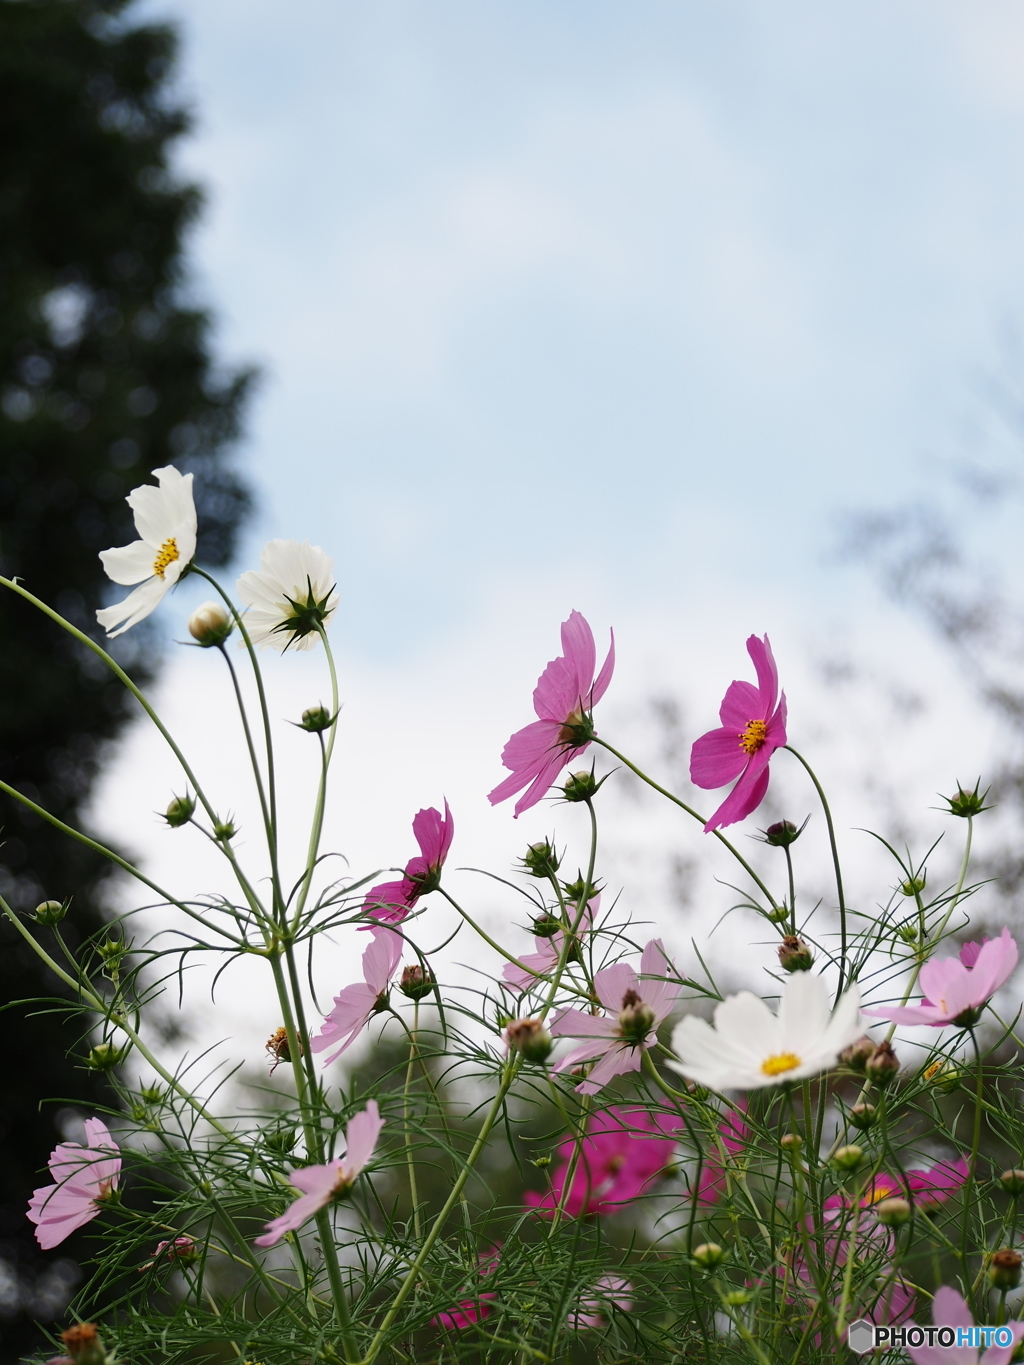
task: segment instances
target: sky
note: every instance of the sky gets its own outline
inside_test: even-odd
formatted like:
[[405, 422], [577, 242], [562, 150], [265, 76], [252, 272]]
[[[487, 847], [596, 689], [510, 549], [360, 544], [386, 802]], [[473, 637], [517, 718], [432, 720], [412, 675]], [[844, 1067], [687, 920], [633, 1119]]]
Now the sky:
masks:
[[[505, 870], [522, 845], [573, 815], [547, 806], [517, 824], [485, 803], [507, 734], [530, 718], [529, 694], [571, 607], [588, 615], [601, 646], [614, 625], [621, 659], [607, 722], [658, 763], [667, 737], [653, 722], [652, 696], [680, 699], [687, 742], [714, 723], [724, 684], [749, 670], [742, 642], [751, 631], [771, 634], [803, 740], [816, 744], [823, 775], [843, 787], [837, 818], [863, 872], [865, 898], [884, 875], [851, 831], [876, 815], [909, 828], [898, 802], [925, 810], [953, 776], [969, 776], [1000, 739], [943, 653], [836, 552], [844, 514], [944, 498], [996, 575], [1016, 569], [1019, 516], [1012, 477], [998, 499], [973, 499], [956, 472], [965, 455], [1002, 469], [1014, 444], [994, 435], [988, 379], [1012, 366], [1012, 338], [1024, 318], [1024, 13], [1015, 2], [711, 0], [664, 3], [292, 0], [145, 0], [139, 11], [181, 26], [180, 92], [196, 115], [177, 168], [203, 185], [208, 206], [191, 244], [192, 288], [213, 311], [224, 364], [257, 363], [263, 376], [240, 455], [260, 502], [238, 567], [253, 566], [266, 537], [309, 538], [333, 555], [342, 602], [333, 630], [344, 695], [341, 774], [329, 832], [356, 869], [405, 862], [412, 812], [448, 796], [460, 822], [460, 859]], [[681, 952], [697, 921], [674, 923], [671, 878], [690, 857], [708, 874], [701, 927], [718, 920], [723, 897], [694, 838], [627, 794], [619, 797], [608, 862]], [[164, 874], [217, 875], [193, 849], [188, 863], [155, 818], [178, 779], [141, 730], [132, 731], [97, 796], [96, 816]], [[178, 649], [166, 667], [160, 702], [225, 786], [242, 780], [205, 655]], [[315, 661], [283, 659], [269, 668], [280, 723], [324, 695]], [[200, 590], [187, 584], [166, 607], [167, 633], [178, 640]], [[308, 792], [307, 736], [289, 737], [288, 783]], [[481, 913], [507, 922], [508, 909], [487, 896]]]

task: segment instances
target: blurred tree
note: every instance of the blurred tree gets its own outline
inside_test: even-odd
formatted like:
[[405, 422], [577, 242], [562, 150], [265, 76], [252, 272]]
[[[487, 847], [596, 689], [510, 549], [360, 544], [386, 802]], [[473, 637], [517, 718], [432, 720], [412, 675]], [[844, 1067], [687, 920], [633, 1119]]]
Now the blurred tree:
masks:
[[[0, 566], [86, 631], [97, 633], [94, 610], [110, 599], [97, 551], [135, 538], [124, 495], [163, 463], [196, 471], [202, 563], [224, 564], [249, 501], [244, 486], [225, 460], [252, 375], [217, 373], [210, 358], [208, 316], [186, 301], [182, 239], [200, 204], [197, 189], [176, 182], [168, 169], [168, 152], [189, 124], [168, 87], [177, 44], [172, 28], [130, 21], [130, 0], [0, 0]], [[0, 777], [72, 824], [78, 823], [105, 751], [133, 711], [119, 685], [81, 648], [10, 593], [0, 595]], [[12, 1362], [41, 1341], [31, 1321], [60, 1315], [77, 1274], [75, 1241], [48, 1257], [38, 1252], [25, 1217], [26, 1201], [59, 1131], [60, 1111], [40, 1102], [56, 1095], [83, 1106], [103, 1100], [104, 1085], [71, 1055], [60, 1016], [20, 1009], [8, 1018], [0, 1128], [0, 1359]], [[75, 897], [65, 927], [76, 942], [101, 928], [105, 869], [102, 861], [1, 797], [0, 892], [22, 913], [44, 898]], [[55, 991], [9, 925], [0, 930], [0, 1003]], [[118, 642], [118, 657], [140, 683], [153, 679], [158, 636], [143, 625]]]

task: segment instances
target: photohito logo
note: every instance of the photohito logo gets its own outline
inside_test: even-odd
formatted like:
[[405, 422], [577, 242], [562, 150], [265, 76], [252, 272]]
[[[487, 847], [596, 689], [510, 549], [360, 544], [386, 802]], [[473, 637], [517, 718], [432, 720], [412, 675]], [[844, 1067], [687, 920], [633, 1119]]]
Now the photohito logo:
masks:
[[848, 1346], [856, 1353], [863, 1354], [880, 1347], [917, 1347], [925, 1345], [946, 1348], [965, 1347], [977, 1350], [989, 1346], [1008, 1347], [1014, 1344], [1014, 1334], [1010, 1326], [933, 1326], [923, 1327], [912, 1324], [904, 1326], [877, 1326], [866, 1320], [860, 1319], [851, 1324], [848, 1330]]

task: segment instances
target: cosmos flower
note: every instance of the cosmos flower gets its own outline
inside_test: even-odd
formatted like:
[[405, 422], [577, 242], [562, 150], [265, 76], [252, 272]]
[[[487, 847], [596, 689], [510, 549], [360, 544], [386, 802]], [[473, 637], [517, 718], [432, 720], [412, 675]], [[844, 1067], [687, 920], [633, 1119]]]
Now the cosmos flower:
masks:
[[374, 919], [387, 923], [399, 923], [404, 920], [419, 898], [440, 886], [441, 871], [451, 846], [454, 835], [454, 822], [446, 799], [443, 817], [436, 808], [421, 809], [414, 818], [412, 828], [421, 853], [407, 861], [402, 879], [376, 885], [366, 894], [361, 911]]
[[830, 1016], [826, 985], [822, 977], [799, 971], [785, 980], [778, 1016], [772, 1014], [765, 1002], [747, 990], [728, 997], [714, 1008], [714, 1026], [692, 1015], [686, 1017], [673, 1029], [672, 1048], [679, 1060], [666, 1064], [684, 1076], [713, 1090], [748, 1089], [777, 1085], [812, 1076], [834, 1065], [840, 1052], [863, 1034], [857, 985], [850, 986]]
[[86, 1145], [73, 1142], [59, 1144], [49, 1158], [49, 1171], [56, 1184], [36, 1189], [31, 1198], [27, 1216], [36, 1226], [35, 1236], [40, 1246], [47, 1251], [60, 1244], [72, 1233], [98, 1215], [103, 1204], [117, 1188], [122, 1164], [119, 1149], [104, 1122], [96, 1117], [85, 1120]]
[[593, 634], [587, 620], [576, 610], [561, 626], [562, 655], [548, 663], [537, 684], [532, 698], [538, 719], [512, 735], [502, 753], [502, 764], [512, 772], [487, 797], [493, 806], [527, 788], [514, 808], [515, 818], [541, 800], [563, 768], [586, 749], [594, 735], [591, 711], [607, 690], [614, 668], [614, 632], [611, 633], [611, 645], [599, 675], [595, 680], [596, 650]]
[[376, 1101], [370, 1100], [364, 1110], [354, 1116], [346, 1126], [346, 1155], [323, 1165], [313, 1165], [291, 1171], [290, 1183], [302, 1192], [283, 1214], [266, 1225], [267, 1232], [255, 1239], [256, 1245], [267, 1247], [274, 1245], [288, 1232], [297, 1230], [318, 1211], [347, 1192], [372, 1158], [383, 1124]]
[[925, 1025], [940, 1028], [950, 1024], [966, 1027], [972, 1026], [993, 994], [1011, 975], [1018, 962], [1018, 947], [1005, 926], [997, 939], [963, 945], [958, 957], [930, 959], [921, 967], [919, 979], [924, 996], [919, 1006], [890, 1006], [864, 1010], [865, 1014], [898, 1023]]
[[[448, 1330], [462, 1331], [487, 1317], [492, 1312], [491, 1305], [497, 1296], [495, 1292], [485, 1292], [461, 1301], [449, 1311], [440, 1312], [431, 1319], [431, 1324]], [[498, 1269], [500, 1247], [493, 1247], [488, 1251], [480, 1254], [478, 1261], [478, 1273], [482, 1278], [492, 1274]]]
[[[914, 1169], [907, 1171], [905, 1177], [896, 1177], [882, 1171], [875, 1175], [870, 1185], [861, 1196], [861, 1207], [870, 1207], [890, 1197], [906, 1197], [916, 1205], [926, 1207], [944, 1202], [967, 1181], [969, 1170], [967, 1161], [961, 1157], [953, 1162], [939, 1162], [927, 1169]], [[835, 1194], [825, 1200], [823, 1207], [827, 1210], [845, 1206], [848, 1201], [843, 1194]]]
[[261, 570], [244, 572], [237, 582], [237, 592], [249, 609], [244, 619], [252, 643], [260, 648], [271, 647], [283, 653], [289, 647], [305, 650], [314, 649], [319, 637], [318, 627], [326, 625], [338, 606], [332, 560], [320, 547], [276, 538], [266, 544], [261, 555]]
[[735, 786], [704, 826], [706, 833], [740, 821], [756, 809], [766, 795], [769, 779], [769, 761], [775, 749], [786, 743], [786, 694], [779, 695], [777, 670], [767, 635], [762, 640], [752, 634], [745, 643], [757, 675], [757, 685], [742, 681], [732, 681], [720, 707], [721, 727], [707, 733], [696, 740], [691, 749], [690, 776], [695, 785], [704, 789], [713, 789], [739, 778]]
[[120, 585], [138, 585], [121, 603], [97, 610], [97, 620], [111, 638], [118, 636], [148, 616], [189, 567], [196, 551], [197, 519], [192, 490], [193, 474], [182, 475], [172, 466], [153, 470], [159, 486], [147, 484], [135, 488], [126, 499], [133, 512], [140, 539], [126, 546], [102, 551], [99, 556], [108, 577]]
[[[643, 1051], [657, 1045], [656, 1029], [673, 1008], [680, 994], [680, 986], [664, 979], [642, 980], [630, 965], [619, 963], [595, 973], [593, 990], [608, 1013], [600, 1017], [570, 1008], [561, 1012], [551, 1026], [551, 1034], [585, 1039], [558, 1062], [553, 1070], [561, 1072], [587, 1061], [598, 1059], [589, 1074], [576, 1088], [578, 1093], [594, 1095], [615, 1076], [640, 1069]], [[661, 940], [651, 940], [645, 947], [641, 957], [640, 970], [644, 977], [664, 977], [668, 962]]]
[[[1014, 1321], [1007, 1324], [1012, 1334], [1012, 1343], [1007, 1346], [990, 1345], [980, 1356], [977, 1347], [962, 1345], [946, 1347], [936, 1345], [906, 1346], [907, 1351], [915, 1365], [1007, 1365], [1013, 1356], [1018, 1343], [1024, 1338], [1024, 1322]], [[966, 1328], [974, 1326], [974, 1319], [963, 1297], [952, 1287], [942, 1286], [935, 1293], [932, 1303], [932, 1319], [936, 1327]]]
[[363, 981], [344, 987], [335, 999], [333, 1008], [323, 1022], [320, 1033], [310, 1040], [311, 1051], [316, 1053], [334, 1049], [322, 1063], [326, 1066], [336, 1060], [352, 1043], [373, 1016], [384, 1008], [388, 989], [396, 973], [403, 949], [403, 941], [400, 936], [385, 928], [377, 927], [372, 930], [372, 937], [362, 956]]
[[[678, 1114], [652, 1113], [646, 1110], [611, 1107], [592, 1116], [583, 1139], [564, 1209], [565, 1215], [572, 1218], [617, 1212], [647, 1191], [657, 1177], [672, 1161], [682, 1121]], [[551, 1188], [543, 1194], [528, 1190], [523, 1198], [526, 1204], [549, 1216], [562, 1202], [568, 1173], [576, 1147], [576, 1139], [568, 1138], [559, 1145], [555, 1154], [559, 1163], [552, 1175]]]
[[598, 1279], [592, 1289], [580, 1297], [577, 1308], [569, 1315], [568, 1324], [571, 1330], [578, 1331], [601, 1329], [607, 1325], [609, 1317], [609, 1308], [613, 1307], [627, 1314], [632, 1308], [632, 1285], [623, 1276], [606, 1275]]
[[[503, 981], [517, 991], [524, 991], [537, 984], [538, 978], [534, 973], [548, 975], [554, 969], [562, 954], [566, 935], [561, 929], [549, 937], [535, 936], [536, 953], [521, 954], [516, 962], [505, 962], [502, 973]], [[600, 893], [590, 900], [578, 927], [577, 934], [589, 931], [592, 927], [593, 918], [600, 906]], [[575, 922], [577, 911], [576, 904], [568, 903], [567, 916], [571, 924]]]

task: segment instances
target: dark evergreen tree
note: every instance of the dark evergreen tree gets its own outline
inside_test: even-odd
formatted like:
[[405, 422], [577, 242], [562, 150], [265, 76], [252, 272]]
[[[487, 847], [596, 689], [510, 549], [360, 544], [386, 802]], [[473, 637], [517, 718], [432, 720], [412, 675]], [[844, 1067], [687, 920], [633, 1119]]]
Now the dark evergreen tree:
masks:
[[[164, 463], [195, 471], [202, 562], [209, 567], [227, 560], [248, 499], [227, 459], [251, 375], [219, 373], [211, 363], [208, 316], [189, 303], [183, 286], [182, 238], [201, 201], [195, 188], [174, 182], [167, 154], [189, 123], [167, 89], [177, 43], [172, 28], [132, 21], [127, 0], [0, 0], [0, 569], [96, 635], [95, 609], [112, 598], [96, 552], [135, 538], [124, 495]], [[55, 985], [6, 921], [0, 931], [0, 1005], [6, 1006], [0, 1112], [0, 1360], [13, 1362], [41, 1341], [31, 1322], [61, 1314], [84, 1242], [76, 1238], [48, 1257], [38, 1252], [25, 1217], [26, 1200], [59, 1133], [60, 1108], [42, 1102], [55, 1096], [86, 1106], [104, 1098], [103, 1081], [87, 1071], [59, 1015], [9, 1007], [13, 999], [54, 994]], [[76, 825], [105, 753], [133, 710], [121, 688], [92, 656], [11, 593], [0, 593], [0, 778]], [[63, 927], [77, 942], [102, 927], [105, 867], [100, 860], [0, 794], [0, 892], [20, 914], [45, 898], [75, 898]], [[156, 630], [148, 622], [119, 641], [118, 658], [143, 684], [152, 679], [159, 652]]]

